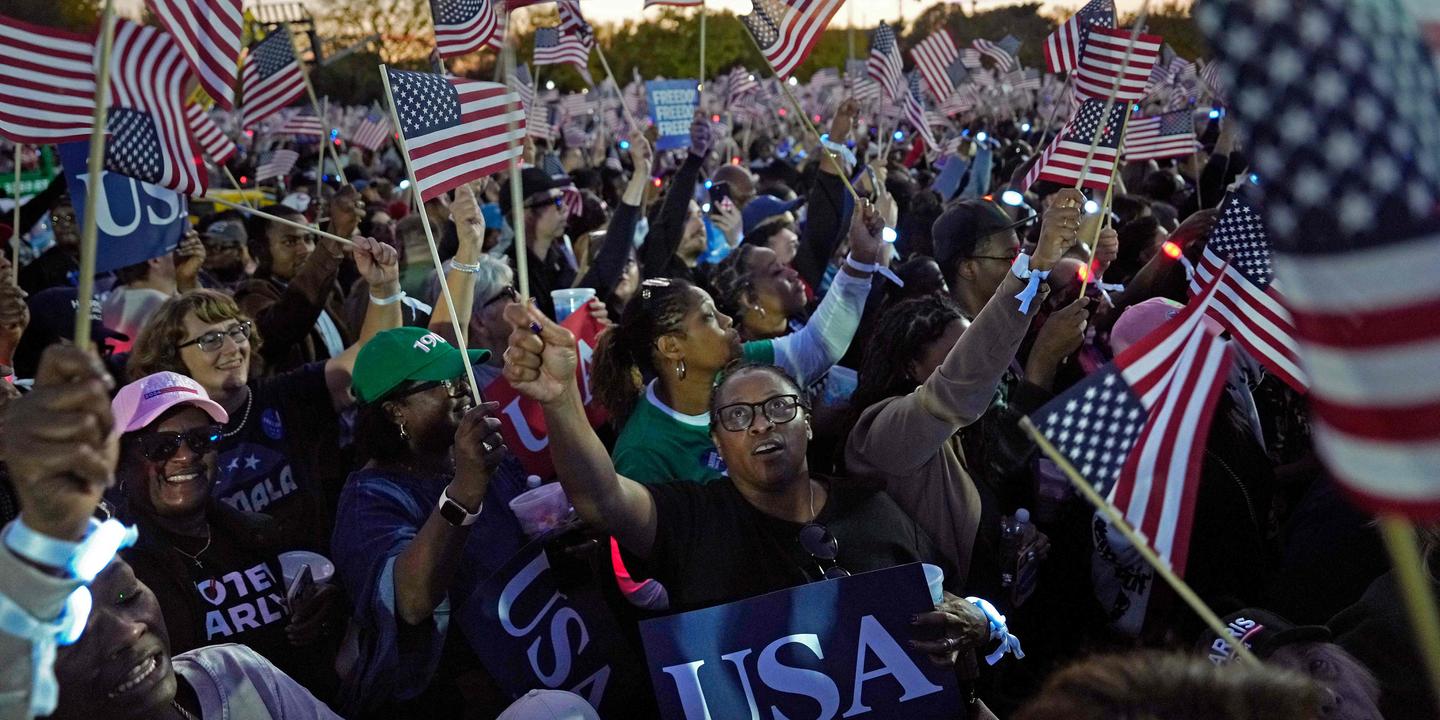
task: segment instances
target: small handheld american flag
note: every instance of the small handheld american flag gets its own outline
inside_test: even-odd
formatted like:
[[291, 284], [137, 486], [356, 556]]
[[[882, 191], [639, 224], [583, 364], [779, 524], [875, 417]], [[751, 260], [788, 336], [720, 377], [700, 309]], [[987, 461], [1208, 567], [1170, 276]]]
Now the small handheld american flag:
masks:
[[882, 21], [877, 29], [872, 33], [870, 54], [867, 66], [868, 77], [881, 85], [889, 98], [900, 98], [904, 89], [904, 81], [902, 77], [903, 65], [896, 37], [892, 28]]
[[1121, 132], [1126, 116], [1124, 106], [1111, 106], [1108, 121], [1101, 133], [1088, 167], [1085, 163], [1095, 131], [1102, 121], [1106, 103], [1100, 100], [1089, 99], [1084, 101], [1061, 131], [1042, 153], [1041, 157], [1026, 175], [1022, 185], [1027, 188], [1039, 180], [1047, 180], [1067, 185], [1075, 184], [1084, 170], [1084, 186], [1104, 191], [1109, 184], [1117, 158]]
[[243, 127], [250, 128], [284, 108], [305, 93], [305, 78], [295, 54], [288, 29], [282, 27], [251, 47], [241, 74]]
[[831, 20], [843, 4], [843, 0], [810, 0], [801, 7], [794, 3], [788, 6], [778, 0], [753, 0], [753, 12], [741, 17], [777, 76], [783, 79], [788, 78], [809, 55]]
[[1044, 54], [1048, 71], [1052, 73], [1068, 72], [1076, 68], [1091, 30], [1095, 28], [1116, 28], [1116, 11], [1112, 0], [1091, 0], [1073, 16], [1065, 21], [1046, 39]]
[[433, 20], [437, 51], [442, 58], [460, 57], [476, 52], [485, 47], [499, 47], [502, 37], [502, 25], [490, 0], [430, 0], [430, 7]]
[[921, 74], [931, 95], [938, 99], [948, 99], [954, 92], [955, 84], [948, 69], [959, 61], [959, 52], [949, 32], [942, 27], [911, 48], [910, 54], [915, 63], [916, 68]]

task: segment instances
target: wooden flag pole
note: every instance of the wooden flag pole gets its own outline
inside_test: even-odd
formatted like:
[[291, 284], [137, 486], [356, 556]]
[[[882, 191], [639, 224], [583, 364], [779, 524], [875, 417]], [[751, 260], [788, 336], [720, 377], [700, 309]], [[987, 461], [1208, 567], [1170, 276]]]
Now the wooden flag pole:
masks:
[[244, 213], [264, 218], [270, 221], [330, 239], [341, 244], [346, 247], [354, 247], [354, 241], [322, 230], [317, 227], [305, 224], [253, 208], [243, 204], [236, 203], [219, 198], [205, 196], [203, 199], [209, 202], [226, 207], [242, 211]]
[[1163, 561], [1159, 558], [1149, 544], [1125, 519], [1118, 509], [1099, 494], [1093, 487], [1032, 423], [1028, 417], [1022, 417], [1018, 423], [1030, 435], [1042, 452], [1056, 464], [1081, 494], [1118, 530], [1143, 558], [1205, 623], [1210, 630], [1227, 641], [1236, 655], [1258, 667], [1260, 662], [1243, 643], [1236, 642], [1224, 623], [1185, 582]]
[[1414, 525], [1404, 517], [1386, 514], [1378, 516], [1378, 523], [1395, 571], [1395, 577], [1405, 604], [1420, 653], [1423, 658], [1432, 688], [1432, 701], [1440, 703], [1440, 615], [1432, 588], [1423, 571], [1425, 560], [1417, 548]]
[[[602, 63], [603, 68], [613, 84], [618, 88], [620, 87], [612, 71], [602, 47], [597, 38], [595, 44], [595, 48]], [[645, 127], [637, 123], [624, 99], [622, 90], [620, 101], [621, 107], [627, 122], [633, 131]]]
[[[450, 319], [457, 343], [462, 353], [466, 352], [467, 344], [465, 330], [457, 314], [457, 307], [449, 286], [444, 265], [441, 259], [419, 187], [398, 113], [393, 97], [386, 66], [382, 63], [379, 68], [386, 101], [397, 136], [396, 142], [400, 149], [410, 183], [415, 209], [419, 213], [443, 299], [448, 304]], [[473, 401], [477, 407], [484, 402], [475, 376], [473, 366], [467, 354], [463, 362]], [[464, 322], [470, 322], [468, 316]]]
[[785, 79], [781, 78], [748, 27], [743, 27], [744, 32], [766, 63], [795, 112], [820, 144], [820, 148], [839, 171], [837, 174], [857, 205], [861, 202], [861, 198], [852, 184], [841, 160], [836, 154], [823, 144], [821, 134], [806, 114], [797, 99], [789, 89]]
[[1096, 223], [1095, 231], [1088, 245], [1082, 241], [1080, 246], [1085, 250], [1088, 271], [1082, 278], [1081, 296], [1083, 296], [1093, 275], [1097, 272], [1094, 263], [1094, 255], [1100, 232], [1110, 224], [1110, 214], [1112, 206], [1114, 189], [1121, 165], [1119, 158], [1119, 152], [1123, 151], [1124, 142], [1128, 128], [1129, 115], [1127, 114], [1122, 122], [1117, 150], [1117, 161], [1113, 164], [1111, 175], [1100, 211], [1101, 216]]
[[106, 129], [111, 72], [110, 65], [116, 21], [112, 0], [105, 0], [101, 20], [99, 55], [97, 70], [95, 104], [87, 167], [88, 187], [85, 199], [80, 248], [74, 342], [77, 347], [88, 350], [91, 342], [92, 310], [91, 304], [94, 292], [94, 278], [97, 259], [97, 245], [98, 229], [96, 212], [99, 195], [104, 192], [102, 178], [107, 133]]
[[[1091, 138], [1086, 156], [1074, 187], [1078, 190], [1082, 189], [1103, 131], [1108, 125], [1120, 86], [1129, 67], [1135, 45], [1143, 31], [1144, 23], [1148, 15], [1149, 0], [1144, 1], [1135, 20], [1135, 24], [1123, 55], [1119, 71], [1113, 81], [1100, 119]], [[1117, 164], [1120, 148], [1117, 144]]]
[[699, 19], [699, 76], [697, 89], [699, 96], [701, 109], [704, 110], [703, 96], [707, 76], [706, 69], [706, 26], [707, 10], [704, 0], [700, 2]]
[[[521, 163], [523, 156], [523, 149], [522, 154], [511, 159], [509, 163], [509, 171], [511, 203], [511, 223], [515, 248], [515, 265], [518, 290], [522, 304], [530, 299], [528, 275], [528, 246], [525, 223], [524, 195], [522, 185]], [[508, 33], [502, 52], [502, 60], [507, 81], [514, 78], [516, 68], [515, 48], [510, 41]], [[539, 65], [532, 76], [534, 83], [534, 103], [542, 104], [539, 80]], [[524, 138], [516, 138], [522, 149], [526, 141]], [[512, 123], [508, 128], [513, 135], [516, 125]], [[529, 120], [529, 115], [527, 110], [527, 129]]]
[[12, 284], [18, 285], [18, 279], [20, 263], [21, 213], [20, 190], [22, 179], [22, 144], [16, 141], [14, 151], [14, 175], [15, 181], [11, 195], [14, 202], [11, 244], [12, 249], [11, 280]]
[[[320, 165], [317, 170], [315, 199], [318, 208], [324, 208], [323, 199], [323, 164], [324, 154], [322, 151]], [[322, 136], [321, 142], [331, 147], [329, 130], [327, 120], [322, 119], [322, 127], [325, 131]], [[328, 118], [328, 95], [321, 103], [320, 118]], [[343, 175], [339, 167], [337, 162], [337, 173]], [[316, 218], [317, 224], [324, 218], [318, 217]], [[317, 215], [323, 215], [322, 210], [317, 210]]]
[[326, 119], [321, 113], [321, 108], [309, 76], [309, 71], [300, 60], [300, 54], [295, 51], [293, 35], [287, 23], [280, 25], [290, 41], [292, 52], [300, 69], [310, 103], [323, 129], [322, 142], [324, 149], [321, 150], [317, 171], [317, 184], [324, 176], [324, 160], [327, 149], [335, 165], [339, 181], [343, 185], [349, 184], [330, 138], [331, 129]]

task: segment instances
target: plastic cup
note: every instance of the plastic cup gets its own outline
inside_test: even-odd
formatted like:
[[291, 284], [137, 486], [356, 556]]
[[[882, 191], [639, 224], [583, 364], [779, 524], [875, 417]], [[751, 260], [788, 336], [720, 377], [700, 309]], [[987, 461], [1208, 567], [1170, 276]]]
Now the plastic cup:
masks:
[[597, 295], [594, 288], [568, 288], [566, 289], [552, 290], [551, 294], [555, 310], [555, 322], [562, 322], [571, 314], [582, 307]]
[[943, 569], [935, 565], [926, 563], [922, 563], [922, 567], [928, 584], [932, 600], [936, 605], [940, 604], [944, 598], [944, 592], [943, 588], [944, 574]]
[[567, 522], [572, 512], [572, 507], [559, 483], [550, 483], [526, 491], [517, 496], [509, 502], [509, 506], [519, 522], [523, 532], [532, 539], [558, 527]]

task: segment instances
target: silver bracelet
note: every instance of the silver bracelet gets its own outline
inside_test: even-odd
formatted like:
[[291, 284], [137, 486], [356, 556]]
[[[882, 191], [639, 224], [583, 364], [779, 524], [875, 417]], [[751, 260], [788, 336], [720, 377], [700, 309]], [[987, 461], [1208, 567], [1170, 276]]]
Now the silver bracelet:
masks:
[[377, 306], [386, 306], [394, 304], [401, 301], [408, 295], [402, 290], [395, 294], [382, 298], [378, 298], [372, 294], [370, 297], [370, 303]]
[[462, 273], [475, 274], [481, 272], [481, 264], [478, 262], [471, 264], [464, 263], [451, 259], [450, 264], [451, 268]]

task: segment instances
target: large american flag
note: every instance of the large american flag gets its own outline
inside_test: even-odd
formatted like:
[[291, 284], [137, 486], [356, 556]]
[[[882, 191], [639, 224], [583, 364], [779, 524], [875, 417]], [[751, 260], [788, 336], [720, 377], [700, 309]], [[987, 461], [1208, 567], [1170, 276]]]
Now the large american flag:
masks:
[[1019, 64], [1016, 57], [1021, 41], [1012, 35], [1008, 35], [1000, 41], [994, 42], [981, 38], [975, 39], [972, 44], [981, 54], [992, 59], [997, 70], [1006, 71], [1018, 68]]
[[1319, 0], [1271, 5], [1215, 0], [1196, 7], [1196, 15], [1220, 64], [1220, 77], [1231, 90], [1231, 110], [1248, 137], [1247, 149], [1262, 183], [1265, 222], [1275, 248], [1274, 269], [1296, 327], [1301, 359], [1310, 377], [1310, 400], [1318, 451], [1331, 472], [1370, 508], [1430, 518], [1440, 513], [1440, 336], [1440, 286], [1431, 270], [1440, 266], [1440, 102], [1440, 83], [1433, 60], [1403, 2]]
[[180, 47], [205, 92], [223, 109], [233, 108], [234, 91], [243, 31], [242, 0], [146, 0], [163, 29], [168, 30]]
[[96, 87], [94, 34], [83, 35], [30, 24], [0, 15], [0, 136], [19, 143], [42, 144], [88, 140], [92, 130]]
[[238, 152], [236, 145], [221, 129], [199, 104], [190, 104], [185, 109], [185, 117], [188, 128], [205, 153], [217, 165], [223, 165]]
[[517, 95], [501, 84], [386, 68], [392, 95], [391, 101], [400, 122], [400, 134], [422, 201], [432, 199], [463, 183], [479, 179], [507, 167], [510, 161], [520, 158], [526, 130], [525, 113]]
[[1152, 69], [1158, 62], [1162, 40], [1160, 36], [1140, 33], [1131, 46], [1132, 30], [1095, 28], [1091, 32], [1083, 50], [1079, 65], [1073, 76], [1074, 99], [1095, 98], [1103, 99], [1109, 97], [1117, 77], [1121, 77], [1116, 96], [1117, 102], [1128, 103], [1144, 98]]
[[948, 69], [959, 60], [959, 52], [951, 36], [947, 30], [940, 28], [911, 48], [910, 54], [928, 89], [933, 97], [942, 99], [949, 98], [954, 92], [955, 86]]
[[1191, 155], [1196, 151], [1197, 145], [1193, 114], [1188, 108], [1153, 116], [1136, 116], [1130, 119], [1124, 138], [1124, 154], [1127, 162], [1131, 162]]
[[561, 32], [558, 27], [537, 28], [534, 38], [534, 54], [533, 61], [536, 66], [569, 63], [588, 73], [589, 58], [592, 45], [580, 36]]
[[783, 79], [789, 77], [808, 56], [833, 17], [844, 3], [844, 0], [810, 0], [802, 7], [790, 7], [778, 0], [752, 0], [753, 12], [741, 17], [777, 76]]
[[117, 19], [109, 71], [111, 75], [109, 108], [105, 126], [110, 136], [105, 147], [105, 168], [109, 171], [186, 194], [203, 195], [209, 178], [200, 151], [186, 121], [184, 105], [191, 73], [181, 50], [169, 34], [160, 29]]
[[1249, 197], [1254, 186], [1242, 185], [1230, 194], [1221, 205], [1220, 214], [1208, 237], [1202, 258], [1190, 282], [1191, 293], [1198, 293], [1218, 275], [1221, 279], [1217, 301], [1209, 305], [1209, 311], [1248, 352], [1289, 385], [1303, 393], [1308, 389], [1308, 377], [1301, 367], [1292, 317], [1283, 305], [1284, 298], [1274, 285], [1270, 241], [1260, 212]]
[[920, 96], [921, 92], [919, 73], [911, 73], [906, 86], [905, 101], [904, 99], [906, 118], [925, 143], [927, 150], [933, 153], [939, 149], [939, 145], [934, 136]]
[[474, 53], [487, 46], [499, 48], [502, 38], [502, 25], [490, 0], [430, 0], [437, 51], [442, 58], [460, 57]]
[[288, 29], [283, 26], [251, 47], [241, 74], [243, 127], [250, 128], [282, 109], [305, 93], [305, 77], [295, 54]]
[[1211, 283], [1205, 293], [1177, 312], [1171, 319], [1030, 416], [1037, 427], [1151, 544], [1158, 556], [1183, 576], [1194, 514], [1201, 460], [1215, 407], [1231, 363], [1227, 345], [1203, 319], [1206, 306], [1214, 301], [1217, 285]]
[[256, 171], [256, 184], [272, 178], [282, 178], [289, 175], [298, 159], [298, 153], [292, 150], [284, 149], [273, 151], [258, 167]]
[[1091, 30], [1095, 28], [1116, 28], [1116, 11], [1112, 0], [1091, 0], [1073, 16], [1065, 21], [1047, 37], [1044, 49], [1047, 70], [1052, 73], [1074, 71], [1078, 66], [1079, 60]]
[[351, 144], [373, 151], [377, 150], [392, 137], [394, 131], [389, 118], [378, 112], [371, 112], [360, 122], [352, 134], [350, 140]]
[[1085, 163], [1095, 131], [1102, 121], [1106, 102], [1092, 99], [1084, 101], [1061, 131], [1043, 152], [1039, 161], [1028, 171], [1023, 184], [1027, 189], [1037, 180], [1047, 180], [1072, 186], [1085, 170], [1084, 186], [1101, 190], [1108, 187], [1117, 157], [1121, 131], [1128, 107], [1117, 104], [1112, 107], [1088, 168]]
[[867, 64], [867, 73], [869, 78], [877, 82], [885, 91], [887, 97], [899, 99], [904, 91], [903, 67], [896, 36], [893, 29], [882, 21], [877, 29], [872, 33], [869, 58]]

